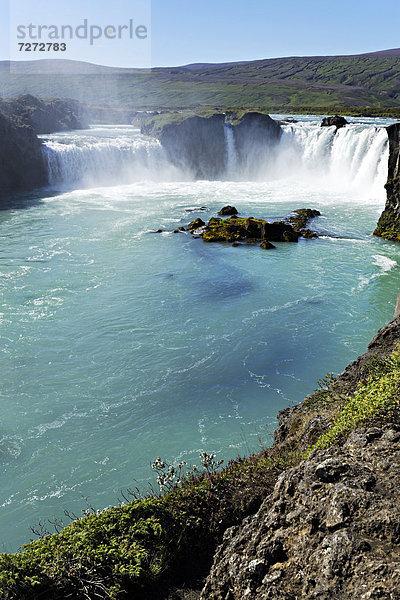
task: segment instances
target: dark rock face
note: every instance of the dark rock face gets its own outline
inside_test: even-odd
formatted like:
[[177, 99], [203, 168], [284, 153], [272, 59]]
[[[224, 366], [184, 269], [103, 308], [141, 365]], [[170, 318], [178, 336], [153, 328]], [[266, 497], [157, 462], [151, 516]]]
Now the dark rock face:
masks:
[[53, 99], [43, 100], [30, 95], [23, 95], [13, 98], [0, 100], [0, 111], [9, 117], [17, 125], [24, 125], [32, 127], [37, 134], [46, 134], [57, 131], [88, 128], [86, 108], [76, 100], [66, 99]]
[[398, 484], [400, 477], [400, 431], [397, 425], [388, 425], [380, 429], [360, 430], [352, 434], [342, 447], [314, 453], [297, 467], [284, 472], [280, 477], [271, 496], [266, 499], [255, 516], [247, 518], [241, 526], [229, 529], [215, 556], [213, 566], [201, 595], [201, 600], [292, 600], [296, 599], [329, 600], [336, 598], [343, 600], [382, 598], [394, 600], [400, 596], [400, 492]]
[[37, 134], [70, 129], [81, 129], [87, 126], [84, 107], [78, 101], [57, 99], [42, 100], [29, 95], [24, 95], [13, 98], [0, 100], [0, 197], [12, 192], [22, 190], [27, 190], [46, 185], [48, 177], [41, 150], [41, 143], [37, 137]]
[[[167, 153], [169, 160], [182, 169], [191, 171], [196, 179], [216, 179], [223, 173], [225, 166], [225, 148], [224, 115], [216, 114], [208, 118], [204, 118], [196, 116], [188, 118], [179, 123], [170, 123], [165, 125], [157, 136]], [[148, 131], [142, 128], [143, 133]]]
[[274, 249], [275, 247], [274, 245], [267, 240], [265, 240], [260, 244], [260, 248], [265, 250]]
[[244, 114], [242, 118], [233, 126], [233, 131], [239, 162], [243, 164], [250, 158], [252, 162], [257, 162], [257, 158], [270, 151], [279, 142], [282, 132], [281, 128], [277, 122], [272, 119], [269, 115], [256, 112], [250, 112]]
[[388, 134], [389, 144], [388, 180], [385, 186], [387, 194], [387, 198], [385, 208], [381, 215], [376, 228], [373, 234], [389, 240], [400, 241], [400, 123], [396, 123], [386, 128]]
[[336, 115], [334, 116], [322, 118], [321, 127], [325, 127], [336, 126], [337, 129], [343, 127], [348, 124], [348, 122], [345, 118], [341, 116]]
[[182, 116], [178, 114], [164, 115], [144, 120], [141, 127], [141, 132], [158, 138], [165, 149], [169, 159], [176, 166], [192, 173], [195, 178], [217, 179], [223, 176], [228, 162], [228, 153], [226, 137], [226, 128], [230, 127], [232, 131], [239, 169], [243, 164], [255, 167], [276, 144], [280, 140], [281, 130], [279, 124], [265, 114], [252, 112], [244, 114], [235, 124], [225, 123], [226, 114], [217, 113], [209, 117], [191, 116]]
[[218, 215], [223, 216], [228, 216], [237, 215], [238, 213], [237, 209], [234, 207], [229, 205], [224, 207], [218, 212]]
[[3, 196], [10, 192], [39, 187], [47, 183], [47, 172], [44, 163], [41, 151], [41, 145], [32, 127], [25, 125], [14, 124], [12, 120], [6, 116], [0, 113], [0, 196]]

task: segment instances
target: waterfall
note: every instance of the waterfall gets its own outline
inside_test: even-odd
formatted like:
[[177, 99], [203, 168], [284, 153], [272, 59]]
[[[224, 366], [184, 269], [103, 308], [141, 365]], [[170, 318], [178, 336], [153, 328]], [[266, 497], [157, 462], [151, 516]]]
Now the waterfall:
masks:
[[[282, 179], [311, 182], [313, 187], [339, 191], [353, 190], [368, 198], [384, 199], [384, 186], [387, 176], [388, 154], [388, 141], [386, 129], [362, 124], [352, 124], [336, 131], [334, 127], [320, 127], [319, 122], [301, 122], [283, 126], [280, 140], [273, 143], [267, 138], [256, 143], [249, 137], [241, 147], [240, 155], [236, 146], [234, 131], [230, 124], [225, 124], [225, 172], [221, 178], [230, 181], [265, 181]], [[160, 142], [156, 139], [141, 135], [134, 128], [103, 127], [80, 132], [65, 132], [42, 137], [44, 155], [48, 168], [50, 185], [65, 184], [71, 186], [95, 187], [101, 185], [114, 185], [142, 181], [184, 181], [196, 179], [194, 174], [172, 164]]]
[[237, 175], [238, 159], [235, 141], [232, 127], [230, 123], [226, 123], [224, 129], [226, 145], [227, 160], [226, 163], [226, 179], [236, 179]]
[[384, 186], [387, 177], [388, 157], [388, 141], [386, 129], [362, 124], [352, 124], [340, 129], [336, 132], [334, 127], [321, 127], [315, 124], [300, 124], [284, 126], [281, 140], [273, 167], [276, 176], [280, 176], [285, 172], [303, 178], [311, 178], [332, 188], [347, 190], [352, 189], [364, 190], [369, 194], [384, 194]]
[[71, 185], [82, 185], [86, 187], [94, 187], [100, 185], [114, 185], [146, 180], [156, 181], [165, 180], [187, 179], [188, 175], [177, 169], [168, 161], [164, 150], [158, 140], [139, 135], [138, 133], [125, 135], [110, 135], [111, 128], [103, 129], [89, 133], [77, 132], [56, 134], [52, 136], [42, 137], [43, 144], [42, 149], [47, 166], [50, 185], [66, 184]]

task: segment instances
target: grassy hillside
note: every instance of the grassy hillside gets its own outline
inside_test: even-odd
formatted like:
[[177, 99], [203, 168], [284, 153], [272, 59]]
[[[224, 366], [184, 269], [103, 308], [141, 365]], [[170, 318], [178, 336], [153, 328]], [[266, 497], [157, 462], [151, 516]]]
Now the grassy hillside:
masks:
[[400, 91], [400, 51], [393, 50], [385, 52], [354, 56], [334, 57], [296, 57], [271, 59], [239, 63], [188, 65], [182, 67], [147, 69], [120, 69], [64, 60], [30, 61], [12, 64], [11, 73], [7, 62], [0, 63], [0, 92], [3, 97], [24, 93], [45, 96], [71, 97], [93, 104], [106, 104], [131, 108], [169, 108], [211, 106], [251, 106], [289, 110], [302, 106], [317, 107], [399, 107]]

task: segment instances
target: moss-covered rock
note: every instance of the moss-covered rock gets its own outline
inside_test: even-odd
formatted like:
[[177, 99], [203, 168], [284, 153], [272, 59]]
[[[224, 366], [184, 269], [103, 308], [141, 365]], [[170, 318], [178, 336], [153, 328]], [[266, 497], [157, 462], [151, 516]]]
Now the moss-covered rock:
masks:
[[314, 209], [304, 208], [306, 209], [298, 209], [293, 211], [294, 216], [289, 217], [288, 221], [292, 224], [295, 231], [302, 231], [307, 225], [308, 221], [322, 214], [318, 210]]
[[289, 223], [282, 221], [270, 223], [263, 219], [259, 219], [252, 217], [245, 218], [233, 217], [226, 219], [222, 219], [213, 217], [209, 221], [203, 234], [203, 240], [206, 242], [231, 242], [241, 240], [251, 240], [258, 241], [262, 240], [277, 241], [297, 241], [299, 235]]
[[245, 240], [247, 236], [245, 225], [245, 219], [232, 218], [224, 219], [213, 217], [209, 221], [202, 235], [204, 242], [229, 242], [231, 243], [235, 241]]
[[228, 205], [224, 207], [218, 212], [218, 215], [223, 216], [229, 216], [236, 215], [238, 214], [238, 210], [233, 206]]
[[393, 241], [400, 241], [400, 123], [387, 127], [389, 143], [388, 181], [385, 185], [387, 196], [385, 208], [380, 217], [376, 228], [374, 232], [374, 235]]
[[376, 229], [374, 231], [374, 235], [393, 241], [400, 241], [400, 178], [386, 182], [387, 200], [385, 208], [378, 221]]
[[197, 218], [188, 224], [188, 228], [190, 232], [191, 232], [200, 228], [201, 227], [205, 226], [205, 222], [200, 218]]
[[[269, 222], [264, 219], [249, 217], [245, 218], [239, 217], [235, 214], [226, 219], [216, 217], [212, 217], [209, 221], [202, 234], [204, 242], [232, 242], [245, 240], [250, 244], [262, 241], [275, 242], [297, 242], [300, 236], [309, 237], [316, 237], [316, 233], [301, 228], [307, 224], [308, 220], [320, 215], [319, 211], [312, 209], [300, 209], [295, 211], [296, 215], [284, 221]], [[230, 209], [234, 207], [225, 207]]]

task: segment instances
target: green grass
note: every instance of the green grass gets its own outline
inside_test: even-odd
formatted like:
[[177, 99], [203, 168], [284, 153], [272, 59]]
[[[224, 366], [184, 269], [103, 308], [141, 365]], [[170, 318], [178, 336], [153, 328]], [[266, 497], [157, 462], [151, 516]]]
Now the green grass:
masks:
[[99, 68], [97, 73], [79, 74], [55, 72], [50, 75], [26, 72], [0, 72], [0, 88], [2, 96], [11, 96], [23, 93], [29, 93], [43, 97], [71, 97], [97, 106], [106, 105], [135, 109], [198, 107], [265, 107], [269, 112], [273, 109], [296, 112], [307, 112], [302, 107], [321, 110], [325, 113], [338, 112], [329, 110], [333, 107], [355, 109], [360, 113], [366, 110], [398, 108], [400, 95], [400, 57], [361, 56], [357, 57], [299, 57], [252, 61], [245, 65], [237, 64], [214, 66], [205, 65], [199, 69], [193, 70], [182, 68], [161, 68], [150, 70], [125, 69], [121, 72]]
[[396, 349], [389, 357], [381, 361], [377, 361], [370, 366], [369, 373], [365, 381], [361, 383], [356, 391], [340, 409], [334, 420], [332, 427], [320, 437], [310, 450], [327, 448], [347, 437], [350, 432], [363, 425], [373, 424], [382, 420], [386, 421], [398, 417], [400, 406], [400, 349]]

